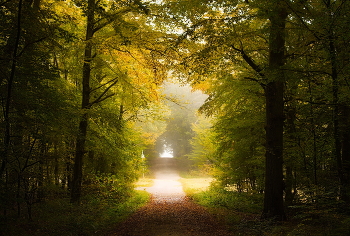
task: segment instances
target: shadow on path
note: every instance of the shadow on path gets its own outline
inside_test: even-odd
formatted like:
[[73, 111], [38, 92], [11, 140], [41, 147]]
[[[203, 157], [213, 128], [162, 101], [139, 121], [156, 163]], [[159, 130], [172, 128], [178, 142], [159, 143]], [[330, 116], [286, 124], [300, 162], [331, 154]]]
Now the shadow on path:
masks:
[[198, 235], [203, 236], [220, 236], [231, 235], [224, 225], [219, 222], [204, 208], [188, 199], [183, 191], [181, 183], [178, 181], [180, 178], [177, 166], [176, 159], [168, 158], [158, 158], [150, 168], [155, 178], [153, 187], [143, 188], [152, 194], [151, 201], [145, 206], [140, 209], [123, 222], [120, 225], [111, 235], [130, 236], [194, 236]]

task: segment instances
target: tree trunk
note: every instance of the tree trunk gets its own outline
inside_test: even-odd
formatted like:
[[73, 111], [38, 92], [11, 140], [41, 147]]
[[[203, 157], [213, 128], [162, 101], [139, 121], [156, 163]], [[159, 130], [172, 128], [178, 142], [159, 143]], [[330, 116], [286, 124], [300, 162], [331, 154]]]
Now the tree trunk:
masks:
[[37, 181], [38, 189], [37, 194], [38, 200], [39, 202], [43, 201], [44, 197], [44, 193], [43, 189], [44, 183], [44, 155], [46, 155], [47, 154], [45, 148], [45, 144], [40, 144], [42, 145], [41, 150], [41, 151], [39, 154], [38, 178]]
[[294, 183], [292, 168], [289, 166], [287, 166], [286, 169], [285, 187], [285, 202], [287, 206], [291, 206], [293, 203], [294, 198], [293, 187], [293, 181]]
[[270, 82], [267, 86], [265, 91], [266, 101], [266, 150], [265, 157], [266, 161], [265, 166], [265, 181], [264, 204], [262, 218], [273, 218], [275, 217], [279, 220], [284, 220], [285, 218], [283, 199], [283, 192], [284, 188], [283, 177], [283, 82]]
[[282, 1], [278, 0], [275, 7], [271, 11], [270, 23], [269, 60], [269, 73], [267, 76], [268, 82], [265, 88], [266, 110], [266, 151], [265, 156], [266, 160], [265, 179], [264, 206], [262, 217], [264, 219], [269, 218], [273, 218], [277, 220], [285, 220], [286, 218], [284, 210], [283, 193], [284, 188], [283, 177], [283, 135], [284, 113], [284, 84], [285, 80], [284, 73], [280, 68], [284, 65], [285, 37], [285, 22], [288, 15]]
[[54, 145], [54, 155], [53, 153], [54, 157], [54, 184], [57, 186], [59, 186], [60, 177], [58, 176], [60, 176], [59, 171], [60, 173], [59, 162], [59, 156], [57, 148], [57, 144], [55, 142]]
[[341, 126], [340, 138], [341, 142], [341, 162], [337, 164], [339, 165], [338, 168], [340, 172], [339, 174], [340, 178], [340, 194], [341, 200], [342, 200], [347, 203], [350, 203], [350, 132], [350, 107], [346, 105], [343, 105], [339, 107], [340, 117], [339, 121]]
[[21, 32], [22, 5], [23, 0], [19, 0], [18, 6], [17, 21], [17, 27], [16, 32], [15, 41], [11, 57], [12, 59], [10, 73], [7, 80], [7, 91], [5, 103], [5, 107], [3, 108], [4, 116], [5, 129], [4, 136], [4, 146], [2, 155], [2, 161], [0, 169], [0, 176], [2, 177], [7, 165], [10, 145], [11, 139], [11, 128], [10, 113], [12, 97], [13, 87], [15, 77], [15, 73], [17, 68], [17, 57]]
[[80, 121], [76, 141], [76, 148], [74, 162], [73, 173], [73, 177], [71, 189], [71, 202], [76, 203], [80, 202], [81, 192], [81, 188], [83, 172], [83, 159], [85, 152], [85, 145], [87, 133], [89, 116], [88, 111], [91, 105], [90, 102], [90, 92], [91, 94], [90, 85], [91, 64], [92, 58], [92, 44], [91, 40], [94, 34], [94, 20], [95, 4], [95, 0], [88, 0], [87, 15], [86, 42], [83, 67], [82, 84], [83, 87], [82, 92], [82, 103], [81, 107], [83, 112]]
[[85, 152], [85, 144], [87, 132], [88, 122], [88, 115], [86, 112], [81, 119], [79, 126], [79, 128], [76, 143], [76, 151], [74, 160], [73, 175], [72, 183], [71, 188], [71, 202], [75, 203], [79, 203], [80, 201], [81, 193], [81, 189], [83, 170], [82, 172], [83, 166], [83, 159]]
[[334, 105], [333, 112], [334, 116], [333, 118], [334, 140], [334, 153], [337, 164], [337, 168], [340, 187], [340, 198], [344, 201], [348, 203], [350, 202], [350, 191], [349, 187], [350, 181], [350, 162], [349, 137], [348, 131], [350, 130], [350, 124], [348, 120], [350, 116], [349, 111], [349, 107], [340, 103], [339, 98], [339, 81], [337, 65], [337, 51], [334, 40], [335, 37], [332, 33], [329, 37], [329, 51], [331, 63], [331, 69], [333, 100]]
[[[289, 103], [287, 107], [285, 104], [285, 117], [284, 132], [286, 136], [284, 138], [288, 139], [286, 143], [285, 149], [287, 149], [287, 156], [288, 160], [284, 162], [285, 168], [285, 179], [284, 183], [285, 183], [284, 189], [285, 195], [285, 206], [289, 206], [293, 204], [294, 198], [296, 193], [295, 188], [295, 179], [293, 173], [294, 165], [295, 167], [294, 161], [295, 157], [294, 154], [296, 146], [300, 141], [297, 133], [295, 124], [296, 118], [296, 111], [294, 99], [295, 97], [294, 91], [296, 90], [296, 86], [292, 86], [292, 88], [289, 88], [289, 94], [287, 100], [291, 101]], [[286, 160], [285, 155], [283, 160]]]

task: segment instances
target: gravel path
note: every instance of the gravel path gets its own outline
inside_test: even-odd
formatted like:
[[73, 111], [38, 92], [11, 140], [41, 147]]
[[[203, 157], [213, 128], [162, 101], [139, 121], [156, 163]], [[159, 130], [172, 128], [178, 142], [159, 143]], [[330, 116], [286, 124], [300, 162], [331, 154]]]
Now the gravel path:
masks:
[[205, 208], [200, 206], [187, 198], [178, 179], [180, 178], [177, 172], [176, 164], [174, 159], [164, 158], [157, 162], [153, 169], [155, 177], [155, 182], [153, 186], [145, 189], [152, 194], [151, 201], [132, 215], [119, 226], [110, 236], [194, 236], [198, 235], [203, 236], [223, 236], [232, 235], [223, 224], [217, 221]]

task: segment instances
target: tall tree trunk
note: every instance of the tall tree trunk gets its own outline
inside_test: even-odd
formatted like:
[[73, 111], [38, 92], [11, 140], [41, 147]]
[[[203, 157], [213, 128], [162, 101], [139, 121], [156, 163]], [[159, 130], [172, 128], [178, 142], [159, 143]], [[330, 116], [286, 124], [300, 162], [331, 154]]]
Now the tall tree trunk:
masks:
[[285, 138], [284, 136], [285, 144], [284, 148], [288, 151], [283, 153], [287, 154], [287, 161], [284, 155], [285, 177], [285, 190], [284, 188], [285, 196], [285, 205], [288, 206], [292, 205], [296, 194], [295, 187], [295, 179], [293, 174], [293, 170], [295, 170], [295, 157], [296, 149], [300, 142], [300, 139], [298, 135], [296, 126], [295, 124], [297, 116], [296, 102], [295, 97], [296, 99], [295, 91], [297, 91], [298, 83], [287, 83], [289, 81], [286, 81], [286, 87], [285, 97], [289, 104], [285, 104], [285, 122], [284, 127]]
[[313, 93], [312, 89], [311, 84], [312, 83], [308, 82], [309, 97], [310, 103], [311, 103], [309, 107], [311, 108], [309, 109], [310, 115], [310, 125], [312, 137], [312, 159], [313, 167], [312, 174], [314, 182], [312, 183], [314, 184], [316, 188], [314, 192], [315, 197], [316, 195], [316, 199], [317, 201], [318, 189], [318, 182], [317, 167], [318, 169], [317, 161], [318, 157], [317, 148], [317, 131], [316, 129], [317, 125], [315, 119], [314, 107], [313, 102]]
[[4, 145], [2, 157], [2, 161], [0, 169], [0, 176], [3, 176], [4, 171], [5, 171], [8, 160], [9, 151], [11, 139], [11, 128], [10, 113], [12, 97], [13, 87], [16, 69], [17, 67], [17, 57], [21, 32], [22, 5], [23, 1], [19, 0], [18, 6], [17, 19], [17, 25], [16, 36], [14, 46], [12, 53], [12, 58], [10, 74], [7, 81], [7, 90], [5, 106], [3, 109], [4, 113], [5, 132], [4, 133]]
[[81, 108], [83, 112], [80, 120], [79, 125], [76, 141], [76, 148], [74, 162], [73, 173], [73, 177], [71, 189], [71, 202], [75, 203], [80, 202], [81, 192], [81, 188], [83, 172], [83, 159], [85, 152], [85, 145], [87, 133], [89, 116], [87, 111], [91, 108], [90, 99], [90, 92], [91, 94], [90, 85], [91, 64], [92, 58], [92, 40], [94, 33], [94, 26], [95, 0], [88, 0], [87, 15], [86, 42], [84, 58], [83, 70], [82, 81], [82, 103]]
[[[44, 156], [47, 155], [46, 145], [45, 143], [41, 143], [41, 150], [39, 154], [38, 178], [37, 183], [38, 187], [37, 196], [39, 202], [43, 201], [45, 196], [44, 197], [44, 192], [43, 188], [44, 184]], [[48, 177], [47, 175], [46, 178]]]
[[292, 190], [296, 189], [294, 187], [295, 184], [293, 183], [295, 182], [294, 180], [293, 171], [291, 167], [290, 166], [286, 166], [286, 170], [285, 187], [285, 202], [287, 206], [291, 206], [293, 204], [295, 193], [296, 192]]
[[266, 150], [265, 157], [266, 161], [265, 178], [264, 207], [262, 215], [262, 219], [269, 218], [274, 218], [277, 220], [285, 220], [286, 218], [284, 210], [283, 193], [284, 188], [283, 177], [283, 135], [284, 113], [284, 84], [285, 80], [284, 73], [280, 68], [284, 65], [285, 37], [285, 22], [288, 15], [282, 0], [276, 0], [275, 6], [271, 11], [270, 23], [269, 56], [269, 73], [267, 76], [268, 82], [265, 88], [266, 110]]
[[341, 117], [340, 122], [342, 126], [341, 127], [341, 148], [342, 152], [341, 161], [340, 171], [342, 171], [341, 177], [343, 177], [339, 180], [341, 181], [341, 199], [347, 203], [350, 203], [350, 107], [347, 105], [342, 105], [340, 108], [340, 113]]
[[348, 120], [350, 116], [349, 111], [348, 105], [343, 105], [339, 100], [339, 80], [337, 66], [337, 51], [334, 40], [336, 40], [332, 32], [329, 38], [329, 51], [331, 63], [331, 71], [333, 95], [333, 102], [334, 106], [333, 111], [334, 116], [333, 118], [334, 140], [334, 152], [337, 165], [338, 176], [340, 185], [340, 198], [344, 201], [348, 203], [350, 202], [350, 172], [350, 155], [348, 133], [350, 129], [350, 124]]

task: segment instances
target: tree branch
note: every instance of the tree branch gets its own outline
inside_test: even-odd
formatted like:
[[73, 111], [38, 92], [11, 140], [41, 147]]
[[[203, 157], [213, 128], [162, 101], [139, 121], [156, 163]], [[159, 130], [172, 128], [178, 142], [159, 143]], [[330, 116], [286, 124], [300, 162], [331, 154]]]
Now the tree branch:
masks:
[[263, 83], [259, 80], [255, 78], [249, 77], [244, 77], [244, 79], [256, 82], [263, 88], [265, 89], [266, 85], [266, 84]]
[[306, 70], [290, 69], [285, 68], [282, 70], [287, 71], [294, 72], [298, 73], [307, 74], [313, 73], [311, 74], [318, 74], [323, 75], [321, 74], [331, 76], [331, 73], [325, 71], [311, 70]]
[[103, 101], [110, 97], [111, 97], [115, 95], [115, 93], [108, 95], [105, 96], [105, 94], [120, 80], [116, 79], [115, 80], [112, 84], [111, 84], [101, 93], [99, 97], [94, 100], [94, 101], [89, 103], [89, 107], [90, 107], [95, 104]]
[[[109, 15], [109, 14], [104, 18], [98, 21], [97, 22], [96, 27], [94, 27], [93, 32], [94, 33], [95, 33], [106, 26], [110, 24], [114, 21], [115, 21], [117, 16], [121, 14], [124, 14], [132, 11], [132, 8], [126, 8]], [[98, 24], [100, 22], [105, 19], [106, 19], [106, 21], [102, 23]]]
[[340, 104], [330, 103], [326, 102], [328, 101], [322, 101], [316, 102], [307, 100], [299, 99], [294, 99], [297, 101], [310, 104], [317, 105], [331, 106], [335, 106]]
[[[25, 164], [21, 170], [21, 172], [25, 172], [23, 171], [28, 167], [32, 165], [28, 165], [29, 160], [32, 154], [34, 147], [36, 143], [37, 138], [34, 138], [34, 139], [30, 148], [29, 153], [27, 156], [25, 163]], [[32, 164], [33, 165], [36, 163]], [[37, 131], [36, 133], [38, 133]]]
[[28, 47], [34, 44], [42, 41], [46, 39], [48, 37], [44, 36], [46, 37], [43, 37], [27, 44], [25, 45], [21, 51], [21, 52], [18, 53], [17, 57], [20, 57], [25, 51]]
[[318, 32], [316, 32], [310, 28], [303, 18], [299, 15], [297, 11], [290, 5], [288, 1], [284, 2], [288, 5], [288, 7], [292, 12], [300, 21], [305, 28], [318, 40], [320, 40], [321, 37], [316, 33]]
[[239, 49], [237, 48], [233, 45], [231, 45], [231, 48], [237, 51], [241, 54], [243, 58], [253, 70], [257, 72], [261, 77], [262, 77], [266, 76], [262, 73], [262, 70], [259, 65], [256, 64], [251, 57], [250, 57], [245, 53], [243, 49]]
[[103, 87], [112, 82], [119, 79], [115, 78], [97, 87], [90, 90], [90, 92], [93, 92]]

